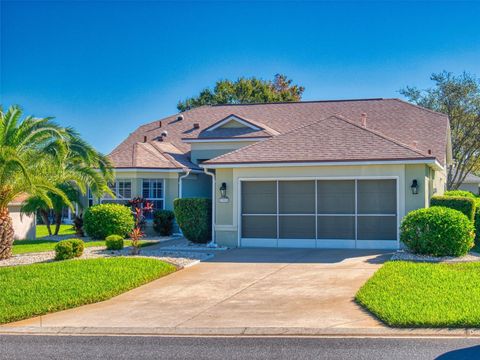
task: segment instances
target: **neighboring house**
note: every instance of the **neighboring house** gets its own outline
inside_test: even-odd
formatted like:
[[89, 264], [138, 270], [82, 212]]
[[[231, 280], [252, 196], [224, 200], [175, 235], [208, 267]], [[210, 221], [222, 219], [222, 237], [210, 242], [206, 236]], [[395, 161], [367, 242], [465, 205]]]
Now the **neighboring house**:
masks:
[[21, 208], [24, 202], [29, 196], [25, 194], [17, 196], [8, 206], [8, 210], [13, 221], [14, 232], [14, 236], [15, 240], [22, 240], [27, 239], [34, 240], [36, 235], [35, 226], [36, 222], [35, 219], [35, 215], [29, 215], [21, 213]]
[[[105, 198], [99, 201], [123, 201], [139, 195], [154, 201], [156, 208], [171, 209], [173, 199], [179, 197], [210, 197], [213, 187], [214, 237], [218, 244], [234, 247], [256, 247], [379, 248], [395, 249], [399, 247], [399, 225], [403, 216], [411, 210], [427, 207], [431, 196], [444, 193], [446, 179], [445, 168], [451, 161], [449, 120], [447, 116], [395, 99], [367, 99], [238, 105], [204, 106], [141, 126], [109, 154], [115, 165], [117, 179], [112, 189], [118, 196], [116, 200]], [[91, 204], [98, 200], [90, 198]]]
[[470, 173], [470, 174], [467, 175], [465, 179], [459, 187], [460, 190], [464, 190], [469, 191], [477, 195], [480, 195], [480, 177]]

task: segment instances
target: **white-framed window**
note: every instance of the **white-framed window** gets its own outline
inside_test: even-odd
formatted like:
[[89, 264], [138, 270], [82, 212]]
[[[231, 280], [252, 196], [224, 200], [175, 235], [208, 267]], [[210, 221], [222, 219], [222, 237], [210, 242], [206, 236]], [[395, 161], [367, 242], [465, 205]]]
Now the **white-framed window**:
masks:
[[132, 181], [129, 179], [117, 179], [112, 183], [108, 184], [110, 189], [116, 196], [116, 198], [112, 198], [112, 197], [106, 194], [102, 197], [101, 202], [104, 203], [120, 203], [124, 204], [125, 203], [132, 198]]
[[164, 185], [164, 179], [142, 179], [142, 197], [147, 200], [153, 204], [153, 210], [159, 210], [164, 209], [165, 204], [165, 200], [164, 196], [165, 192]]
[[94, 205], [94, 199], [93, 194], [89, 186], [87, 192], [88, 202], [88, 206], [90, 207]]

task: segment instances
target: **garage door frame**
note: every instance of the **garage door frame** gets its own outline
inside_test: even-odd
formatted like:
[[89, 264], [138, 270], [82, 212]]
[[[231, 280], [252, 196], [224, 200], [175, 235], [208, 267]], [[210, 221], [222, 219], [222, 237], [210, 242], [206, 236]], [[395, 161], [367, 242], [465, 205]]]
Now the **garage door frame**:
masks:
[[[400, 176], [345, 176], [343, 177], [262, 177], [258, 178], [254, 177], [244, 177], [238, 178], [237, 189], [237, 197], [238, 201], [237, 208], [237, 222], [238, 226], [237, 247], [271, 247], [326, 248], [346, 248], [369, 249], [399, 249], [400, 245], [400, 236], [399, 232], [400, 222]], [[311, 180], [395, 180], [396, 186], [396, 224], [397, 228], [396, 235], [396, 240], [358, 240], [358, 222], [355, 220], [355, 228], [356, 240], [329, 240], [313, 239], [309, 240], [297, 239], [282, 239], [242, 238], [242, 182], [251, 181], [307, 181]], [[355, 191], [355, 196], [356, 210], [358, 205], [357, 200], [357, 191]], [[315, 200], [315, 207], [317, 207], [317, 200]], [[357, 211], [354, 217], [358, 217]]]

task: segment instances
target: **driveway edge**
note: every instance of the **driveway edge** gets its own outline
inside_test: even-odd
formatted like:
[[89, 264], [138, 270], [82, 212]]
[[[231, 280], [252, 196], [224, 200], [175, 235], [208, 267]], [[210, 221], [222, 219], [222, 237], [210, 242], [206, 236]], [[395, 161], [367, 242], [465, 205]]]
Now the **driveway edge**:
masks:
[[229, 328], [198, 328], [164, 327], [149, 328], [137, 327], [132, 328], [126, 327], [19, 327], [0, 326], [0, 335], [4, 334], [41, 335], [82, 335], [129, 336], [237, 336], [291, 336], [334, 337], [448, 337], [471, 337], [480, 338], [480, 329], [405, 329], [383, 328], [301, 328], [279, 327], [251, 327]]

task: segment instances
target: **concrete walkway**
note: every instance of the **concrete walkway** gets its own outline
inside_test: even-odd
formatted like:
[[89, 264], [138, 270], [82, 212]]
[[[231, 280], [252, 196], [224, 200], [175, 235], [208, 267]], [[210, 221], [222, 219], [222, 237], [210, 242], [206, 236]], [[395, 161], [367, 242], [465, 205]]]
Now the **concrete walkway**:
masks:
[[258, 332], [288, 333], [290, 329], [301, 329], [305, 333], [330, 329], [326, 332], [338, 333], [347, 332], [384, 331], [385, 327], [353, 302], [353, 297], [358, 289], [390, 256], [379, 251], [348, 250], [283, 249], [237, 249], [217, 253], [215, 258], [165, 277], [106, 301], [5, 325], [0, 328], [4, 332], [24, 329], [32, 332], [123, 333], [215, 333], [220, 334]]

